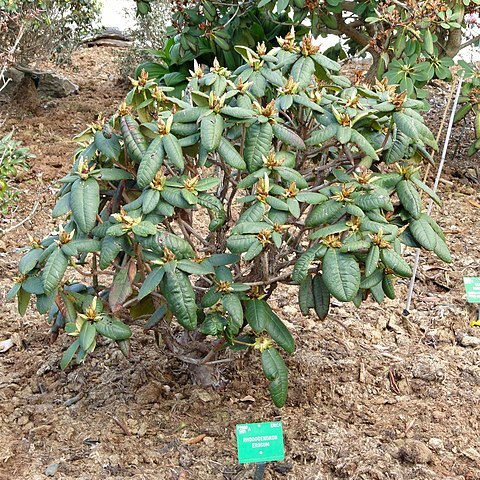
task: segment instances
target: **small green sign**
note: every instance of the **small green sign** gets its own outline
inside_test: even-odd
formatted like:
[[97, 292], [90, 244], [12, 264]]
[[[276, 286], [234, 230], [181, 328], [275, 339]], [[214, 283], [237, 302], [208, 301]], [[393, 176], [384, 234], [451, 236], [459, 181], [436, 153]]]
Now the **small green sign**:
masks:
[[480, 277], [464, 277], [464, 283], [466, 291], [467, 297], [467, 301], [470, 303], [480, 303]]
[[241, 424], [236, 426], [237, 447], [238, 453], [239, 463], [255, 463], [284, 460], [284, 443], [282, 422], [263, 422], [265, 423]]

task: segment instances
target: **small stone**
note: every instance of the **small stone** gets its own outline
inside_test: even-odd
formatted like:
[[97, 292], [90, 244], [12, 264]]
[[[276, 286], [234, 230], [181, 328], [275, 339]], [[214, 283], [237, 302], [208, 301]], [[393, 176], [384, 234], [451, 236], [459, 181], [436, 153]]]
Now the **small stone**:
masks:
[[440, 451], [444, 450], [444, 445], [442, 440], [438, 438], [433, 437], [429, 439], [428, 443], [428, 447], [437, 452]]
[[464, 333], [459, 333], [461, 334], [458, 334], [456, 339], [458, 344], [464, 347], [476, 347], [480, 346], [480, 338], [479, 338], [475, 336], [468, 335]]
[[290, 316], [298, 315], [299, 312], [297, 308], [291, 305], [286, 305], [288, 306], [283, 307], [283, 312], [287, 315], [292, 315]]
[[425, 443], [417, 440], [410, 439], [405, 441], [404, 445], [400, 449], [399, 453], [401, 458], [405, 461], [414, 464], [425, 464], [429, 463], [433, 460], [433, 456], [432, 452]]
[[45, 471], [45, 475], [51, 477], [53, 477], [57, 472], [59, 468], [59, 464], [57, 463], [55, 463], [48, 466]]
[[471, 447], [464, 451], [462, 451], [462, 454], [466, 456], [471, 460], [476, 461], [474, 462], [480, 463], [480, 454], [475, 448]]
[[215, 442], [215, 439], [212, 437], [207, 436], [203, 438], [204, 443], [208, 446], [213, 446]]

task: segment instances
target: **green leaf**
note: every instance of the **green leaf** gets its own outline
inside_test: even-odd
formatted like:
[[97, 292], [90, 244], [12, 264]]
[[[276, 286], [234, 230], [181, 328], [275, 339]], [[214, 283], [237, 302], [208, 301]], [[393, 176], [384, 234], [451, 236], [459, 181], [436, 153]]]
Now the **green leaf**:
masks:
[[315, 227], [328, 222], [338, 216], [341, 211], [343, 207], [342, 204], [334, 200], [328, 200], [328, 201], [315, 206], [308, 215], [305, 221], [305, 226], [310, 228]]
[[232, 253], [237, 254], [241, 254], [249, 250], [249, 249], [256, 239], [255, 236], [249, 235], [231, 235], [227, 240], [227, 247]]
[[244, 170], [248, 167], [245, 162], [237, 150], [229, 141], [222, 137], [219, 144], [218, 148], [218, 152], [222, 158], [227, 164], [233, 168], [240, 170]]
[[393, 276], [391, 275], [384, 275], [383, 279], [382, 280], [382, 288], [384, 292], [387, 297], [393, 300], [396, 297], [395, 292], [394, 285], [392, 280]]
[[135, 119], [130, 115], [121, 118], [121, 129], [125, 144], [129, 155], [132, 160], [137, 163], [140, 163], [144, 154], [147, 149], [147, 141], [140, 131], [139, 126]]
[[352, 129], [350, 141], [354, 143], [367, 155], [371, 157], [375, 160], [378, 160], [379, 158], [374, 148], [366, 138], [356, 130]]
[[60, 367], [62, 371], [66, 369], [77, 352], [80, 346], [80, 342], [78, 339], [74, 341], [64, 353], [61, 360], [60, 365]]
[[380, 257], [380, 250], [378, 246], [379, 245], [372, 245], [368, 253], [367, 257], [365, 261], [365, 277], [369, 277], [377, 268]]
[[266, 309], [268, 314], [268, 318], [265, 324], [265, 329], [272, 339], [281, 347], [288, 353], [293, 353], [295, 350], [295, 345], [294, 340], [292, 336], [285, 325], [279, 317], [275, 314], [266, 302]]
[[436, 193], [429, 187], [423, 182], [422, 182], [420, 178], [416, 176], [412, 176], [411, 178], [410, 176], [410, 181], [414, 183], [416, 186], [422, 190], [440, 206], [442, 206], [442, 203], [440, 199]]
[[69, 192], [65, 194], [57, 201], [57, 202], [52, 211], [52, 216], [53, 218], [57, 218], [68, 213], [71, 209], [70, 202], [71, 193]]
[[18, 311], [21, 316], [24, 316], [28, 307], [30, 299], [30, 293], [29, 293], [22, 288], [20, 288], [17, 295], [18, 305]]
[[303, 150], [307, 147], [304, 142], [300, 136], [295, 132], [280, 124], [276, 123], [277, 124], [273, 124], [272, 129], [275, 136], [280, 140], [287, 145], [291, 146], [299, 150]]
[[100, 202], [100, 190], [96, 179], [91, 177], [86, 180], [78, 179], [72, 186], [71, 191], [70, 204], [74, 220], [83, 233], [89, 233], [95, 225]]
[[202, 119], [201, 124], [200, 130], [201, 134], [201, 142], [203, 147], [209, 152], [217, 150], [220, 144], [221, 139], [223, 134], [224, 125], [223, 116], [216, 114], [212, 114]]
[[129, 276], [129, 269], [126, 267], [118, 271], [114, 278], [112, 286], [109, 293], [109, 303], [112, 310], [114, 312], [121, 308], [126, 299], [131, 295], [132, 291], [132, 287]]
[[119, 320], [110, 317], [106, 315], [103, 315], [101, 320], [94, 324], [96, 330], [99, 334], [103, 336], [117, 341], [126, 340], [130, 338], [132, 334], [130, 327], [125, 324]]
[[44, 289], [43, 284], [41, 279], [37, 277], [27, 277], [22, 284], [22, 289], [31, 294], [40, 295], [44, 293]]
[[154, 235], [157, 233], [157, 229], [155, 225], [152, 223], [148, 221], [143, 221], [138, 224], [133, 226], [132, 229], [133, 233], [142, 237], [146, 237], [150, 235]]
[[100, 152], [110, 159], [117, 160], [121, 152], [121, 147], [116, 135], [114, 134], [109, 138], [105, 137], [102, 131], [96, 131], [94, 136], [95, 146]]
[[260, 333], [265, 330], [267, 323], [269, 319], [269, 307], [267, 303], [263, 300], [257, 299], [251, 299], [246, 304], [245, 315], [248, 323], [255, 333]]
[[256, 123], [247, 128], [245, 137], [244, 158], [248, 171], [253, 172], [263, 167], [264, 165], [264, 160], [268, 155], [270, 150], [273, 137], [273, 133], [272, 126], [268, 123]]
[[183, 171], [185, 166], [182, 148], [179, 143], [178, 139], [172, 134], [168, 134], [163, 136], [162, 145], [166, 155], [169, 162], [173, 165], [181, 172]]
[[384, 275], [384, 269], [382, 268], [377, 268], [372, 274], [363, 278], [360, 284], [360, 288], [363, 289], [370, 289], [381, 283], [383, 279]]
[[314, 261], [319, 245], [310, 248], [301, 255], [300, 256], [295, 263], [292, 273], [292, 279], [293, 283], [300, 284], [304, 281], [307, 276], [311, 263]]
[[190, 274], [197, 275], [206, 275], [214, 273], [213, 266], [208, 262], [197, 263], [188, 259], [184, 259], [177, 262], [177, 267], [183, 271]]
[[243, 326], [243, 321], [244, 319], [242, 303], [237, 295], [232, 293], [222, 296], [222, 304], [225, 309], [232, 319], [234, 326], [239, 329]]
[[300, 310], [303, 315], [308, 315], [311, 308], [314, 308], [314, 303], [312, 281], [312, 277], [309, 273], [304, 280], [299, 286], [298, 299]]
[[141, 300], [155, 290], [161, 281], [165, 273], [164, 267], [156, 267], [151, 271], [144, 281], [139, 291], [138, 300]]
[[312, 81], [312, 77], [315, 71], [315, 65], [314, 61], [311, 57], [307, 57], [301, 56], [294, 64], [290, 72], [295, 81], [299, 83], [299, 88], [304, 88], [308, 86]]
[[392, 270], [398, 276], [407, 278], [412, 276], [412, 269], [404, 259], [397, 253], [391, 249], [385, 248], [380, 250], [380, 257], [384, 265], [388, 268]]
[[160, 200], [160, 193], [157, 189], [150, 188], [145, 190], [142, 196], [143, 199], [142, 208], [143, 213], [146, 214], [153, 212], [157, 207]]
[[325, 284], [320, 274], [318, 274], [313, 277], [312, 288], [314, 304], [314, 308], [316, 313], [320, 320], [325, 319], [328, 314], [330, 305], [330, 293]]
[[18, 266], [19, 272], [23, 275], [28, 273], [35, 268], [39, 259], [42, 255], [44, 250], [40, 248], [33, 248], [26, 253], [21, 259]]
[[397, 194], [402, 204], [407, 211], [417, 220], [420, 216], [422, 208], [422, 203], [420, 195], [415, 187], [413, 183], [408, 180], [403, 179], [397, 184], [396, 188]]
[[137, 185], [142, 189], [146, 188], [153, 180], [156, 174], [162, 166], [164, 158], [164, 150], [162, 145], [163, 137], [159, 136], [152, 141], [143, 155], [137, 172]]
[[417, 219], [411, 219], [409, 226], [409, 230], [417, 242], [423, 247], [427, 250], [432, 251], [435, 249], [436, 243], [436, 235], [429, 223], [425, 218], [424, 213]]
[[177, 270], [173, 272], [166, 272], [162, 281], [162, 292], [168, 304], [169, 308], [180, 324], [187, 330], [192, 330], [196, 328], [197, 324], [197, 307], [195, 301], [195, 293], [188, 277], [184, 272]]
[[353, 255], [340, 252], [336, 249], [329, 247], [323, 259], [322, 268], [323, 274], [322, 276], [325, 284], [332, 295], [339, 300], [343, 302], [352, 301], [356, 295], [360, 285], [360, 270], [359, 265]]
[[305, 141], [306, 145], [320, 145], [324, 143], [337, 135], [339, 125], [335, 123], [331, 123], [319, 131], [314, 132], [310, 137], [310, 138]]
[[263, 246], [261, 242], [255, 237], [252, 243], [246, 252], [244, 256], [244, 260], [247, 262], [252, 260], [262, 252], [263, 248]]
[[20, 288], [21, 290], [22, 285], [20, 282], [18, 282], [14, 284], [8, 292], [5, 297], [6, 301], [10, 301], [18, 295]]
[[68, 266], [68, 259], [63, 253], [60, 248], [56, 248], [50, 255], [44, 267], [42, 276], [43, 280], [44, 290], [46, 294], [49, 294], [58, 287]]
[[336, 72], [340, 70], [340, 64], [333, 60], [320, 53], [319, 53], [312, 55], [313, 60], [319, 65], [328, 71], [331, 71]]
[[272, 400], [276, 406], [280, 408], [285, 405], [288, 391], [288, 371], [282, 358], [276, 349], [272, 348], [268, 348], [262, 352], [262, 368], [267, 379], [271, 382], [269, 386], [270, 393]]
[[97, 331], [96, 330], [95, 325], [88, 321], [85, 321], [82, 326], [79, 337], [80, 345], [84, 351], [88, 351], [92, 345], [95, 340], [96, 335]]
[[100, 260], [99, 265], [102, 270], [110, 266], [113, 261], [122, 250], [123, 248], [122, 243], [119, 239], [112, 237], [105, 237], [101, 243], [100, 256]]
[[443, 261], [447, 263], [452, 263], [452, 259], [447, 245], [443, 239], [437, 235], [436, 240], [436, 244], [434, 250], [435, 254]]

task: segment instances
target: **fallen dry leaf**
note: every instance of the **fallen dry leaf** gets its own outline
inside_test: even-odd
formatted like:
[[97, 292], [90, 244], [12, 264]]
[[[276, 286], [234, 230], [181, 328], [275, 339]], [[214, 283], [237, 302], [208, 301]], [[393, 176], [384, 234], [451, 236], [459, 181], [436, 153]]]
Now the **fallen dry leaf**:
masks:
[[193, 445], [198, 443], [202, 441], [206, 436], [206, 434], [201, 434], [197, 436], [186, 440], [185, 439], [184, 444], [189, 445]]

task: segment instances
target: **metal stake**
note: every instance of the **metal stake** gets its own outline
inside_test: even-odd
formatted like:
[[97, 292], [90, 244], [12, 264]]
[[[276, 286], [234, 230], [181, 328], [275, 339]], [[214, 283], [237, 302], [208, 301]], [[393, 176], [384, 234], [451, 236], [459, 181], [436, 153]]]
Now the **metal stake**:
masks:
[[257, 463], [255, 464], [256, 466], [253, 480], [263, 480], [266, 467], [267, 463], [265, 462], [260, 462], [262, 463]]
[[[434, 185], [432, 189], [435, 193], [437, 191], [446, 157], [453, 125], [453, 122], [461, 90], [461, 86], [463, 82], [463, 72], [458, 82], [456, 95], [454, 101], [448, 126], [441, 159]], [[403, 315], [409, 315], [416, 276], [420, 258], [420, 249], [417, 249], [413, 269], [413, 273], [410, 281], [408, 295]], [[433, 199], [430, 199], [427, 211], [427, 215], [430, 215], [433, 207]]]

